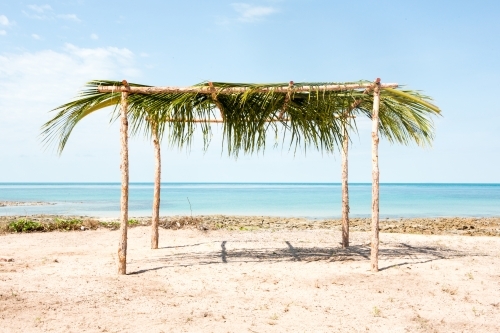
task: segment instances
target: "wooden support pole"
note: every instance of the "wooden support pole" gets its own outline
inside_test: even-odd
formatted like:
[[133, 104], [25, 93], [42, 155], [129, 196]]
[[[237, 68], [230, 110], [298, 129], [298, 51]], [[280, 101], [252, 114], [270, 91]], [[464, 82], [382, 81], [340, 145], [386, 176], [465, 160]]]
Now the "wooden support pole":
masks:
[[[342, 163], [342, 247], [345, 248], [349, 247], [349, 215], [350, 211], [349, 202], [348, 177], [348, 146], [349, 144], [348, 127], [349, 124], [347, 122], [349, 118], [355, 118], [350, 113], [361, 104], [362, 100], [361, 98], [357, 98], [351, 105], [348, 111], [344, 113], [343, 132]], [[363, 91], [363, 94], [367, 94], [377, 86], [377, 82], [375, 82], [372, 84]]]
[[[114, 86], [98, 86], [98, 92], [103, 93], [112, 93], [125, 92], [143, 94], [170, 93], [189, 93], [212, 94], [214, 90], [209, 86], [174, 87], [156, 87]], [[373, 83], [360, 83], [356, 84], [339, 84], [319, 86], [293, 86], [293, 93], [302, 92], [313, 92], [336, 91], [344, 91], [361, 89], [365, 89], [371, 86]], [[217, 91], [217, 94], [238, 94], [250, 91], [259, 92], [289, 93], [289, 86], [283, 86], [281, 87], [268, 87], [257, 89], [252, 89], [245, 87], [230, 87], [222, 88]], [[387, 88], [398, 88], [398, 83], [388, 83], [379, 85], [380, 89]]]
[[151, 237], [151, 249], [158, 249], [159, 235], [158, 229], [159, 225], [160, 200], [161, 182], [161, 157], [160, 144], [158, 134], [158, 127], [156, 123], [152, 123], [152, 130], [153, 142], [155, 154], [155, 174], [153, 202], [152, 212]]
[[[120, 221], [120, 238], [118, 250], [118, 274], [126, 275], [126, 269], [127, 240], [128, 218], [128, 200], [129, 178], [128, 147], [128, 120], [127, 116], [128, 106], [128, 92], [124, 91], [121, 95], [121, 113], [120, 111], [121, 125], [120, 131], [121, 137], [121, 163], [120, 167], [121, 171], [121, 201], [120, 208], [121, 206]], [[127, 88], [128, 84], [127, 81], [123, 80], [123, 86]]]
[[343, 136], [342, 159], [342, 247], [345, 248], [349, 247], [349, 205], [348, 182], [348, 151], [349, 139], [347, 125], [348, 118], [346, 117], [343, 123]]
[[375, 88], [374, 89], [373, 105], [372, 122], [372, 213], [371, 230], [372, 234], [371, 243], [371, 270], [374, 272], [378, 272], [379, 228], [379, 175], [378, 154], [379, 134], [378, 136], [379, 120], [380, 92], [380, 79], [377, 79]]

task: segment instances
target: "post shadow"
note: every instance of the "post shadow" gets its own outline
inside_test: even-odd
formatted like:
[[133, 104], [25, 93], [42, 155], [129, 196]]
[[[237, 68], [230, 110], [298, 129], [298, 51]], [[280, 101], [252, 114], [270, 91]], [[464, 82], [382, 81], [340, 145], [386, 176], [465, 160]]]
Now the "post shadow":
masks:
[[226, 245], [227, 241], [223, 241], [221, 244], [221, 258], [223, 263], [227, 263], [227, 256]]
[[289, 241], [285, 241], [289, 249], [289, 250], [293, 257], [295, 261], [301, 261], [301, 259], [298, 254], [296, 250], [291, 244]]

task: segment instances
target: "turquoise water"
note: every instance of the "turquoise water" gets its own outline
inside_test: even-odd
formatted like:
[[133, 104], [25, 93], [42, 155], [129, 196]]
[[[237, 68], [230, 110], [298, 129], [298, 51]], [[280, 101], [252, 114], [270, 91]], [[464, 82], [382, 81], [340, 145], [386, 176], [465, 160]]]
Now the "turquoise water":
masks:
[[[316, 218], [339, 218], [341, 213], [341, 184], [309, 183], [164, 183], [161, 189], [161, 215], [190, 215], [192, 210], [192, 215], [211, 214], [294, 216]], [[380, 184], [380, 217], [494, 216], [500, 216], [500, 184]], [[46, 214], [85, 215], [105, 217], [119, 217], [120, 183], [0, 183], [0, 201], [47, 201], [55, 205], [33, 206], [0, 207], [0, 215]], [[151, 214], [153, 183], [131, 183], [130, 187], [129, 208], [131, 216], [146, 216]], [[369, 217], [371, 212], [371, 184], [350, 184], [350, 208], [352, 217]]]

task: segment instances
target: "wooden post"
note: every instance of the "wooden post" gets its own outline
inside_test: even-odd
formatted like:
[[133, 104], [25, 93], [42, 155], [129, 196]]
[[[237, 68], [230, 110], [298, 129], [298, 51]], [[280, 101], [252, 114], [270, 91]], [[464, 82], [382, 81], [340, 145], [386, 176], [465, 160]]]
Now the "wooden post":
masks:
[[379, 120], [380, 92], [380, 80], [378, 77], [374, 89], [373, 107], [372, 122], [372, 215], [371, 230], [372, 234], [371, 243], [371, 270], [374, 272], [378, 272], [379, 222], [379, 176], [378, 153], [378, 148], [379, 138], [378, 134]]
[[[128, 147], [128, 121], [127, 117], [128, 105], [128, 91], [123, 91], [121, 95], [121, 111], [120, 115], [121, 121], [121, 126], [120, 130], [121, 138], [121, 163], [120, 167], [121, 171], [121, 202], [120, 225], [120, 238], [118, 250], [118, 274], [126, 274], [127, 237], [128, 221], [128, 201], [129, 179]], [[128, 87], [127, 80], [122, 81], [123, 86]]]
[[156, 123], [152, 123], [152, 128], [153, 142], [155, 153], [155, 173], [154, 192], [152, 212], [152, 219], [151, 242], [151, 249], [158, 249], [158, 240], [159, 236], [158, 232], [159, 220], [160, 200], [161, 180], [161, 157], [160, 144], [158, 136], [158, 127]]
[[345, 248], [349, 247], [349, 205], [348, 182], [348, 148], [349, 142], [347, 124], [347, 117], [345, 117], [343, 125], [343, 135], [342, 164], [342, 247]]
[[[361, 103], [363, 99], [359, 98], [352, 103], [348, 111], [344, 115], [345, 118], [343, 124], [343, 133], [342, 164], [342, 247], [345, 248], [349, 247], [349, 215], [350, 211], [349, 202], [348, 179], [348, 148], [349, 142], [347, 120], [354, 117], [351, 112], [358, 107]], [[375, 82], [366, 88], [363, 92], [363, 94], [368, 94], [378, 84]]]

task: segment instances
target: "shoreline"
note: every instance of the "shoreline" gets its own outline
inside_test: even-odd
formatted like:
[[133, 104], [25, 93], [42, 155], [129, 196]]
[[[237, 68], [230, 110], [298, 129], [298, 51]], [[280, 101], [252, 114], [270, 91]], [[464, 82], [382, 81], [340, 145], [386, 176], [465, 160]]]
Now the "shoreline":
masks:
[[30, 206], [41, 206], [50, 205], [54, 205], [57, 204], [52, 202], [38, 201], [0, 201], [0, 207], [11, 207]]
[[[199, 215], [195, 216], [160, 216], [160, 228], [176, 230], [181, 229], [220, 230], [218, 229], [247, 231], [260, 230], [304, 230], [317, 229], [340, 230], [342, 223], [341, 219], [310, 219], [298, 217], [283, 217], [254, 215], [250, 216], [226, 215]], [[425, 217], [417, 218], [380, 219], [380, 233], [398, 233], [432, 235], [500, 236], [500, 217]], [[22, 215], [0, 216], [0, 233], [20, 232], [22, 228], [14, 229], [8, 227], [19, 222], [26, 224], [32, 222], [40, 226], [21, 232], [37, 231], [72, 230], [94, 230], [100, 228], [119, 229], [119, 220], [115, 218], [103, 218], [80, 215], [57, 215], [39, 214], [37, 215]], [[366, 232], [371, 230], [371, 218], [350, 218], [350, 231], [357, 231]], [[129, 221], [129, 227], [146, 226], [151, 224], [151, 216], [131, 217]]]

